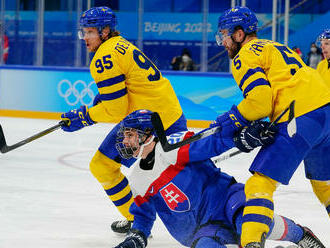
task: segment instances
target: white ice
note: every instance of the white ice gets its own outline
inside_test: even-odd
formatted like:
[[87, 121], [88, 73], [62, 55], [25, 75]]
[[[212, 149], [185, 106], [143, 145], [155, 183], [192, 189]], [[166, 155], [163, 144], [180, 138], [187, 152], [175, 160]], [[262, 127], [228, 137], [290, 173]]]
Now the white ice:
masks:
[[[0, 155], [0, 248], [85, 248], [89, 247], [110, 248], [119, 243], [124, 238], [111, 232], [110, 225], [113, 221], [121, 219], [120, 215], [105, 194], [101, 187], [88, 170], [88, 164], [98, 146], [112, 126], [105, 124], [99, 124], [74, 133], [65, 133], [59, 130], [10, 152]], [[301, 224], [310, 227], [324, 243], [326, 247], [330, 248], [330, 221], [324, 208], [314, 195], [308, 180], [304, 178], [303, 166], [299, 167], [289, 186], [280, 186], [275, 195], [275, 211], [279, 214], [289, 217]], [[0, 122], [3, 128], [9, 146], [56, 124], [55, 120], [43, 120], [0, 117]], [[236, 156], [218, 164], [223, 170], [232, 174], [241, 182], [245, 182], [249, 176], [248, 167], [252, 160], [255, 153]], [[153, 237], [149, 242], [148, 247], [168, 247], [175, 248], [182, 247], [167, 232], [158, 218], [152, 231]], [[267, 241], [266, 247], [268, 248], [290, 243]]]

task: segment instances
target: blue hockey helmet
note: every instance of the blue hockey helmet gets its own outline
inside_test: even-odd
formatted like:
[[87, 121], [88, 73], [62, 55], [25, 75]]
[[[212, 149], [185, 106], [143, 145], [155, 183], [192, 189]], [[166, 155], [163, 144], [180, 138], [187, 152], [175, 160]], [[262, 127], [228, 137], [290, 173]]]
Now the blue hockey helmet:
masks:
[[143, 110], [137, 110], [133, 112], [124, 118], [121, 123], [125, 128], [132, 128], [140, 131], [146, 133], [150, 133], [154, 134], [154, 129], [151, 120], [151, 116], [153, 112], [149, 110], [141, 109]]
[[223, 15], [219, 17], [218, 22], [218, 30], [216, 34], [216, 38], [218, 45], [221, 45], [223, 37], [222, 38], [221, 30], [228, 30], [228, 34], [226, 35], [230, 36], [235, 32], [235, 28], [237, 27], [241, 27], [246, 34], [249, 34], [257, 31], [258, 20], [256, 16], [249, 8], [237, 6], [227, 10]]
[[90, 27], [94, 27], [98, 29], [100, 36], [102, 32], [102, 31], [105, 27], [109, 26], [110, 30], [114, 31], [116, 27], [117, 23], [116, 17], [113, 11], [108, 7], [94, 7], [82, 13], [79, 24], [80, 24], [80, 28]]
[[318, 40], [320, 41], [324, 39], [330, 39], [330, 29], [327, 29], [323, 30], [323, 32], [318, 36]]
[[120, 123], [120, 127], [117, 133], [116, 142], [116, 148], [122, 158], [128, 159], [132, 158], [134, 153], [139, 147], [133, 147], [123, 143], [125, 136], [125, 132], [130, 131], [136, 131], [138, 135], [137, 145], [139, 146], [143, 145], [146, 140], [151, 136], [156, 136], [151, 120], [152, 111], [146, 110], [137, 110], [133, 112], [124, 118]]

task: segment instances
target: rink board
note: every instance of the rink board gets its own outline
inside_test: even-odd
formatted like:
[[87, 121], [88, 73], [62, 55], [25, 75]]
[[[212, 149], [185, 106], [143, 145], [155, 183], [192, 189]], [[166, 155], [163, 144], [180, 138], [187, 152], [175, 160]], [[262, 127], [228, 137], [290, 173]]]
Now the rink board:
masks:
[[[58, 118], [59, 114], [84, 105], [91, 106], [94, 98], [97, 93], [97, 88], [87, 68], [45, 67], [13, 66], [0, 67], [0, 115], [5, 116], [49, 118]], [[187, 119], [191, 121], [192, 126], [201, 127], [204, 122], [206, 123], [214, 119], [220, 114], [229, 109], [234, 104], [238, 104], [242, 98], [241, 93], [230, 73], [175, 72], [169, 71], [164, 71], [163, 75], [170, 80], [177, 95]]]

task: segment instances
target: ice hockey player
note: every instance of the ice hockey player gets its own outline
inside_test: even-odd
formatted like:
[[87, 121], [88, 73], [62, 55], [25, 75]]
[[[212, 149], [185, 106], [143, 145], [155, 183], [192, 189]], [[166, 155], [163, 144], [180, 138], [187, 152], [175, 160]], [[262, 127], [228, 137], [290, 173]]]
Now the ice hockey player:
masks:
[[[280, 183], [287, 185], [300, 163], [304, 161], [306, 176], [310, 180], [315, 193], [329, 214], [330, 208], [330, 116], [330, 90], [325, 83], [319, 73], [315, 70], [305, 65], [300, 56], [287, 47], [277, 42], [257, 38], [257, 17], [248, 7], [235, 7], [226, 11], [223, 15], [219, 17], [217, 39], [218, 44], [224, 46], [232, 60], [231, 66], [234, 79], [243, 93], [243, 100], [224, 114], [218, 117], [216, 121], [212, 126], [221, 126], [221, 136], [233, 137], [234, 132], [253, 121], [267, 117], [272, 121], [295, 99], [296, 132], [294, 136], [290, 137], [287, 131], [287, 121], [289, 116], [285, 115], [279, 122], [279, 132], [273, 144], [261, 149], [252, 163], [250, 170], [253, 174], [246, 183], [245, 188], [247, 203], [243, 215], [241, 240], [243, 248], [256, 248], [261, 247], [263, 233], [268, 233], [274, 210], [273, 194]], [[244, 144], [245, 134], [235, 144], [241, 151], [249, 152], [250, 148]], [[251, 220], [250, 216], [258, 216]], [[234, 141], [229, 148], [234, 146]]]
[[[138, 109], [146, 108], [159, 112], [168, 134], [179, 131], [186, 130], [186, 120], [183, 114], [180, 104], [170, 83], [150, 60], [136, 47], [121, 36], [116, 28], [116, 16], [109, 7], [94, 7], [82, 13], [80, 20], [80, 26], [79, 37], [85, 41], [87, 49], [95, 54], [90, 64], [90, 72], [98, 88], [99, 93], [94, 100], [94, 106], [90, 107], [84, 106], [66, 113], [62, 114], [62, 119], [69, 120], [69, 125], [61, 127], [64, 131], [71, 132], [75, 131], [98, 122], [107, 122], [118, 123], [128, 114]], [[136, 159], [122, 159], [115, 148], [115, 137], [119, 127], [115, 126], [109, 133], [96, 152], [90, 163], [90, 171], [99, 182], [112, 202], [126, 219], [112, 223], [111, 227], [114, 232], [126, 233], [129, 229], [134, 218], [129, 212], [129, 208], [133, 201], [133, 197], [128, 180], [121, 172], [121, 165], [129, 167]]]
[[[120, 124], [120, 128], [117, 135], [117, 142], [116, 147], [123, 158], [128, 159], [133, 157], [142, 159], [134, 164], [130, 178], [130, 182], [134, 189], [135, 200], [130, 209], [131, 213], [135, 216], [132, 228], [125, 240], [115, 248], [143, 248], [147, 246], [147, 238], [151, 230], [157, 214], [173, 237], [184, 246], [198, 248], [214, 248], [239, 247], [241, 226], [243, 221], [242, 215], [245, 202], [244, 185], [236, 182], [235, 178], [219, 170], [209, 158], [222, 153], [225, 149], [223, 144], [228, 142], [218, 133], [199, 140], [175, 150], [165, 153], [157, 140], [151, 121], [151, 111], [145, 110], [138, 110], [127, 116]], [[295, 243], [301, 248], [325, 248], [312, 232], [308, 228], [299, 226], [286, 217], [275, 215], [273, 219], [269, 221], [270, 230], [266, 236], [268, 239], [289, 241]], [[275, 127], [270, 128], [267, 122], [255, 122], [244, 131], [252, 138], [248, 140], [250, 146], [255, 147], [260, 143], [271, 144], [274, 140]], [[170, 143], [179, 141], [191, 136], [193, 132], [180, 132], [167, 137]], [[260, 141], [260, 135], [269, 127], [269, 133]], [[250, 220], [258, 220], [258, 216], [250, 215]], [[258, 199], [252, 202], [257, 205], [263, 202]]]
[[327, 84], [330, 89], [330, 29], [326, 29], [319, 35], [318, 39], [318, 43], [320, 43], [322, 51], [324, 58], [318, 65], [317, 67], [317, 71], [320, 73], [324, 80]]

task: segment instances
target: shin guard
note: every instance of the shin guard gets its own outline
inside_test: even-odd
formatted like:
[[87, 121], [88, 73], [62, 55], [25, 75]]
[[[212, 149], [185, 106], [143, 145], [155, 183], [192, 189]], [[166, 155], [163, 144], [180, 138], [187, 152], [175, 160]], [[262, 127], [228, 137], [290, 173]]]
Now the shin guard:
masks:
[[330, 218], [330, 181], [326, 181], [310, 180], [313, 190], [315, 194], [323, 205], [325, 206], [328, 215]]
[[322, 204], [324, 205], [327, 212], [330, 218], [330, 181], [326, 181], [310, 180], [311, 184], [312, 184], [313, 190], [315, 194]]
[[261, 242], [262, 237], [263, 233], [267, 234], [269, 230], [273, 220], [274, 209], [273, 200], [273, 193], [276, 189], [277, 185], [277, 182], [268, 177], [258, 173], [255, 173], [246, 183], [245, 188], [245, 192], [247, 201], [243, 212], [242, 225], [241, 243], [243, 247], [247, 244], [255, 242]]
[[134, 200], [128, 181], [124, 175], [120, 171], [121, 164], [118, 163], [102, 154], [101, 152], [97, 151], [92, 160], [90, 164], [90, 170], [96, 179], [100, 182], [106, 193], [111, 200], [120, 212], [127, 220], [132, 221], [135, 217], [129, 213], [129, 209]]

